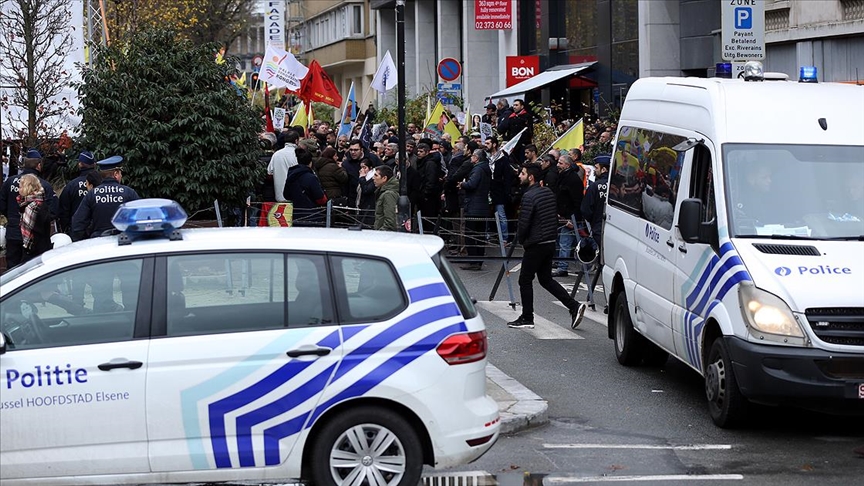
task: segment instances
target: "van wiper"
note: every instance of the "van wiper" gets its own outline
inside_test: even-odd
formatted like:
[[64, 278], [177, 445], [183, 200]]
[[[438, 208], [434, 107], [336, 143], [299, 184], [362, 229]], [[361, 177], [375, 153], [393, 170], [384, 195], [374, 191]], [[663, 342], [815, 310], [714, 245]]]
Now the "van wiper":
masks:
[[749, 235], [735, 235], [736, 238], [763, 239], [786, 240], [821, 240], [824, 238], [820, 238], [798, 235], [787, 235], [781, 234], [763, 235], [759, 235], [751, 234]]
[[851, 236], [832, 237], [826, 238], [822, 238], [823, 240], [830, 241], [864, 241], [864, 235], [860, 235], [856, 236], [853, 235]]

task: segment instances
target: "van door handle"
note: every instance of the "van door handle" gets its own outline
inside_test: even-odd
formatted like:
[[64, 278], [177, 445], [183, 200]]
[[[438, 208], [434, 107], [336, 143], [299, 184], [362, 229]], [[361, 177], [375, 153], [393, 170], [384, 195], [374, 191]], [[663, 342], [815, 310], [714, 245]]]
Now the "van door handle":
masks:
[[295, 358], [302, 356], [307, 356], [312, 355], [322, 357], [327, 355], [333, 350], [325, 347], [316, 347], [314, 348], [304, 348], [292, 350], [286, 353], [288, 357]]
[[666, 244], [671, 248], [673, 248], [675, 244], [671, 237], [667, 240]]
[[99, 364], [97, 367], [102, 371], [110, 371], [114, 369], [127, 368], [133, 370], [140, 368], [144, 363], [137, 361], [126, 361], [124, 362], [111, 362]]
[[682, 243], [678, 248], [678, 250], [682, 253], [687, 253], [687, 249], [685, 244]]

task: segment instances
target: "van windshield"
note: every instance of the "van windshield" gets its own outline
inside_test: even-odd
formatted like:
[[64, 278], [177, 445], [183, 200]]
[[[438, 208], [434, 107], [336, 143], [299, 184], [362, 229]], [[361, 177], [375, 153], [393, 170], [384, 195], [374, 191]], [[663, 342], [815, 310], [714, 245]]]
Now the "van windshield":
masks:
[[731, 237], [797, 239], [864, 239], [864, 146], [782, 145], [750, 144], [724, 144], [723, 151], [725, 184]]

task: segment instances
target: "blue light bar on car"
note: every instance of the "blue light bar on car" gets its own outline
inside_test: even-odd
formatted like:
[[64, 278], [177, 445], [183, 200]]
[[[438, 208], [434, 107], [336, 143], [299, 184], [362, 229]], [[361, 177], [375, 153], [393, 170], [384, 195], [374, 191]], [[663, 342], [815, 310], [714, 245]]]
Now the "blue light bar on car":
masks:
[[814, 66], [801, 66], [799, 72], [799, 82], [804, 83], [818, 83], [817, 68]]
[[169, 199], [142, 199], [123, 204], [117, 210], [112, 219], [112, 223], [115, 228], [125, 234], [130, 241], [140, 236], [151, 235], [163, 235], [173, 239], [180, 235], [178, 231], [175, 236], [175, 231], [182, 227], [188, 219], [187, 212], [176, 202]]
[[715, 63], [715, 77], [719, 78], [732, 79], [732, 63], [727, 62], [723, 63]]

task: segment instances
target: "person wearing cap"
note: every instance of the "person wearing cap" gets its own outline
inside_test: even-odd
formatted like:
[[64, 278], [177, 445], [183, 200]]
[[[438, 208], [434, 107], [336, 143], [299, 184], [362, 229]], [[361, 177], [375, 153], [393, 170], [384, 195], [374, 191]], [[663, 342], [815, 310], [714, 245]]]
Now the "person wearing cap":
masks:
[[[595, 180], [590, 183], [581, 204], [581, 210], [582, 216], [589, 225], [592, 237], [598, 245], [598, 255], [602, 255], [602, 225], [605, 214], [605, 206], [608, 189], [609, 170], [611, 161], [611, 155], [598, 155], [593, 160], [595, 167]], [[595, 310], [595, 305], [593, 299], [594, 291], [600, 273], [598, 269], [594, 274], [588, 287], [588, 293], [589, 299], [588, 306], [591, 310]], [[602, 261], [599, 257], [597, 261]]]
[[78, 157], [78, 165], [79, 173], [77, 177], [68, 182], [62, 191], [59, 198], [59, 212], [58, 217], [62, 232], [69, 234], [71, 237], [71, 219], [87, 192], [87, 176], [91, 173], [96, 173], [96, 160], [90, 151], [82, 151]]
[[481, 123], [487, 123], [491, 125], [497, 125], [497, 120], [496, 107], [494, 103], [490, 103], [485, 106], [486, 112], [481, 118]]
[[44, 201], [50, 210], [50, 220], [54, 218], [58, 211], [58, 200], [51, 184], [41, 178], [42, 157], [38, 150], [30, 149], [23, 160], [23, 168], [20, 173], [7, 179], [0, 189], [0, 213], [7, 218], [6, 253], [7, 268], [11, 268], [21, 263], [24, 257], [23, 238], [20, 229], [20, 220], [21, 216], [17, 199], [20, 189], [21, 178], [27, 174], [32, 174], [38, 177], [44, 192]]
[[86, 193], [74, 214], [71, 221], [72, 239], [76, 241], [88, 238], [101, 236], [106, 232], [114, 229], [111, 220], [119, 206], [124, 203], [139, 199], [137, 192], [131, 188], [121, 184], [123, 156], [113, 156], [98, 162], [98, 166], [103, 179], [102, 183]]

